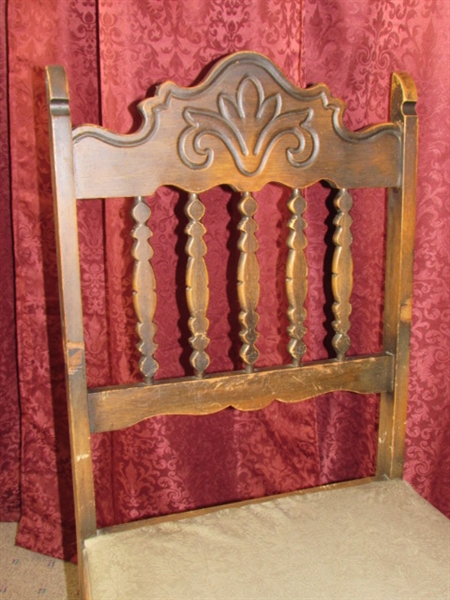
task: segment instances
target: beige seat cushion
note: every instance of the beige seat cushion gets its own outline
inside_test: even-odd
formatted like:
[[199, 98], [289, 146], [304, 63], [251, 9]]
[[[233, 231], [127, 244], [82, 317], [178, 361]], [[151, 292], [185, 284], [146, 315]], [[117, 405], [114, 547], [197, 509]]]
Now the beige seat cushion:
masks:
[[439, 600], [450, 598], [450, 521], [418, 495], [406, 482], [396, 480], [371, 483], [361, 486], [282, 498], [268, 502], [227, 509], [181, 521], [162, 523], [130, 531], [98, 536], [86, 544], [94, 600], [184, 599], [310, 599], [317, 598], [328, 599]]

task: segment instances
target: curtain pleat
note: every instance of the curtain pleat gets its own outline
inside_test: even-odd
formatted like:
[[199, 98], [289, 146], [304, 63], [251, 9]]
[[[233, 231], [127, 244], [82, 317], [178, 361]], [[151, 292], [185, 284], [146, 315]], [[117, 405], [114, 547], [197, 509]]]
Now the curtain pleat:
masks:
[[10, 164], [9, 144], [7, 48], [6, 5], [5, 0], [0, 1], [0, 84], [0, 280], [2, 284], [2, 292], [0, 296], [0, 386], [1, 393], [0, 426], [0, 521], [17, 521], [20, 516], [20, 413], [18, 387], [18, 367], [17, 363], [15, 315], [14, 271], [12, 233]]

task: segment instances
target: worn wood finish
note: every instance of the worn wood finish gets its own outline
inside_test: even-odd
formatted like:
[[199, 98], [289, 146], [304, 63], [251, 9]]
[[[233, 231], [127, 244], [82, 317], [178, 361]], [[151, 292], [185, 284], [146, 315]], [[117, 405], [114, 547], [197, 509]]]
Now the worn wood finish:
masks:
[[333, 221], [336, 227], [333, 239], [335, 246], [332, 264], [332, 288], [335, 301], [332, 308], [335, 319], [332, 324], [335, 332], [332, 342], [338, 360], [343, 360], [350, 346], [350, 338], [348, 334], [350, 327], [350, 316], [352, 308], [350, 302], [353, 283], [353, 260], [351, 251], [352, 235], [350, 229], [352, 222], [350, 211], [353, 203], [351, 195], [345, 189], [339, 191], [334, 202], [336, 208], [338, 212]]
[[392, 78], [391, 95], [391, 119], [402, 127], [404, 151], [402, 155], [401, 176], [401, 185], [388, 191], [388, 213], [386, 257], [384, 325], [384, 350], [394, 356], [394, 390], [390, 393], [381, 394], [377, 474], [392, 477], [402, 477], [403, 470], [406, 429], [410, 333], [411, 329], [414, 243], [417, 167], [418, 121], [416, 113], [417, 91], [414, 83], [409, 75], [402, 73], [395, 73]]
[[81, 285], [78, 249], [77, 215], [73, 171], [72, 129], [69, 107], [69, 96], [64, 70], [60, 67], [47, 67], [47, 88], [53, 193], [61, 312], [70, 437], [78, 553], [80, 560], [80, 594], [87, 597], [87, 586], [82, 565], [83, 555], [83, 541], [96, 534], [96, 520], [89, 419], [87, 405], [87, 389], [81, 294]]
[[345, 104], [333, 96], [323, 83], [304, 90], [294, 86], [270, 60], [256, 53], [243, 52], [224, 59], [215, 66], [202, 84], [192, 88], [182, 88], [169, 81], [161, 85], [155, 98], [145, 100], [138, 106], [144, 120], [139, 130], [131, 135], [120, 135], [96, 126], [85, 126], [74, 130], [74, 153], [77, 173], [76, 192], [78, 198], [150, 195], [161, 185], [170, 184], [198, 193], [215, 186], [228, 183], [241, 192], [260, 190], [267, 182], [276, 181], [292, 188], [303, 188], [324, 178], [341, 188], [395, 186], [399, 184], [399, 170], [401, 159], [401, 129], [397, 123], [381, 124], [356, 133], [348, 131], [343, 124], [342, 117]]
[[135, 241], [132, 248], [132, 254], [135, 259], [132, 282], [134, 306], [137, 318], [136, 330], [140, 340], [137, 345], [141, 355], [139, 366], [143, 379], [147, 383], [151, 383], [159, 365], [154, 357], [157, 346], [154, 340], [156, 329], [154, 318], [156, 307], [155, 278], [150, 261], [153, 255], [153, 250], [149, 242], [151, 231], [146, 224], [151, 213], [143, 197], [139, 196], [135, 199], [131, 214], [136, 224], [131, 233]]
[[307, 292], [307, 277], [308, 271], [305, 253], [307, 242], [305, 234], [306, 222], [302, 216], [306, 208], [306, 201], [298, 189], [294, 189], [288, 203], [288, 207], [292, 215], [287, 225], [291, 231], [287, 239], [289, 250], [286, 265], [286, 290], [289, 307], [287, 312], [290, 324], [287, 328], [290, 338], [288, 345], [288, 351], [292, 358], [293, 366], [299, 366], [306, 351], [306, 346], [303, 340], [306, 329], [305, 323], [306, 315], [305, 303]]
[[[90, 440], [90, 433], [121, 429], [158, 414], [208, 414], [230, 407], [246, 410], [261, 409], [275, 400], [292, 403], [339, 389], [364, 394], [381, 392], [380, 424], [377, 477], [401, 477], [403, 468], [410, 331], [417, 147], [416, 89], [409, 75], [393, 74], [390, 121], [356, 133], [347, 131], [341, 119], [345, 106], [322, 83], [306, 90], [298, 89], [264, 56], [244, 51], [219, 62], [201, 85], [187, 89], [169, 82], [162, 85], [155, 98], [144, 100], [139, 107], [144, 121], [136, 133], [124, 136], [91, 124], [71, 130], [66, 79], [62, 67], [48, 67], [47, 78], [58, 260], [80, 571], [81, 598], [90, 597], [83, 541], [97, 534]], [[144, 383], [87, 390], [78, 251], [76, 198], [118, 197], [122, 195], [135, 197], [132, 214], [135, 221], [133, 253], [134, 261], [133, 290]], [[156, 290], [151, 261], [149, 210], [143, 198], [165, 183], [175, 185], [188, 192], [186, 295], [190, 318], [193, 376], [153, 382], [157, 366], [154, 356]], [[206, 270], [203, 216], [205, 210], [198, 193], [218, 184], [228, 184], [241, 193], [237, 281], [244, 371], [206, 375], [208, 364], [208, 274]], [[350, 189], [359, 187], [388, 187], [384, 348], [381, 354], [348, 358], [352, 279]], [[291, 187], [286, 286], [288, 309], [288, 349], [293, 365], [257, 369], [259, 277], [254, 193], [271, 181]], [[323, 179], [341, 191], [337, 193], [332, 284], [336, 359], [301, 364], [305, 351], [305, 303], [307, 287], [305, 200], [298, 190]]]
[[231, 372], [207, 376], [203, 380], [190, 377], [162, 381], [152, 386], [143, 386], [138, 384], [91, 390], [89, 394], [89, 407], [92, 432], [108, 431], [126, 427], [149, 417], [162, 414], [207, 414], [217, 412], [231, 406], [243, 410], [253, 410], [263, 408], [275, 400], [288, 403], [297, 402], [335, 390], [344, 390], [364, 394], [381, 392], [392, 389], [392, 356], [380, 355], [361, 358], [354, 358], [341, 362], [333, 360], [305, 364], [300, 367], [290, 366], [262, 369], [252, 373]]
[[256, 343], [259, 336], [257, 329], [259, 318], [257, 311], [259, 296], [259, 267], [256, 255], [258, 244], [256, 236], [257, 225], [253, 217], [257, 210], [257, 203], [251, 193], [245, 191], [238, 206], [242, 217], [237, 228], [242, 232], [238, 244], [240, 254], [237, 277], [238, 283], [238, 296], [241, 309], [239, 316], [241, 327], [240, 335], [242, 342], [240, 354], [247, 372], [252, 372], [259, 355]]
[[186, 272], [186, 290], [188, 307], [191, 315], [188, 324], [192, 334], [189, 341], [193, 350], [190, 360], [197, 377], [203, 377], [205, 370], [209, 364], [210, 360], [206, 351], [209, 341], [207, 334], [209, 322], [206, 316], [209, 301], [208, 274], [204, 257], [206, 253], [206, 246], [203, 240], [203, 236], [206, 230], [201, 221], [205, 211], [204, 207], [197, 194], [190, 194], [188, 203], [185, 210], [186, 214], [189, 218], [189, 222], [186, 228], [188, 239], [186, 246], [186, 251], [189, 257]]

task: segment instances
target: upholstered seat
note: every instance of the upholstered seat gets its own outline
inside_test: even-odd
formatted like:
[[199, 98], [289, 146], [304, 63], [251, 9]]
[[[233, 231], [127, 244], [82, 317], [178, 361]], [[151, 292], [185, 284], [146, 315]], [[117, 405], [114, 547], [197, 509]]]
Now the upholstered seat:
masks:
[[105, 600], [164, 598], [192, 600], [266, 599], [324, 599], [366, 600], [447, 598], [449, 593], [450, 525], [448, 519], [423, 499], [403, 480], [391, 480], [309, 494], [284, 497], [266, 502], [224, 509], [179, 521], [165, 522], [145, 527], [97, 536], [86, 541], [87, 559], [93, 597]]
[[[307, 598], [424, 600], [449, 598], [450, 522], [402, 480], [404, 453], [410, 334], [417, 155], [416, 89], [407, 74], [393, 74], [390, 121], [354, 133], [346, 129], [342, 119], [345, 103], [333, 97], [324, 83], [302, 90], [291, 83], [271, 61], [259, 54], [243, 52], [221, 60], [199, 86], [184, 89], [170, 82], [161, 85], [156, 96], [139, 104], [144, 121], [137, 132], [124, 136], [91, 124], [72, 131], [67, 84], [63, 67], [49, 67], [47, 72], [61, 306], [68, 395], [81, 593], [82, 598], [133, 600], [148, 598], [187, 599]], [[231, 407], [241, 410], [257, 410], [274, 402], [297, 403], [333, 391], [380, 395], [377, 472], [372, 477], [267, 499], [97, 530], [90, 434], [118, 430], [158, 415], [205, 415]], [[133, 296], [142, 382], [126, 385], [87, 389], [77, 229], [77, 199], [133, 197]], [[151, 261], [155, 251], [150, 245], [149, 208], [145, 198], [167, 184], [186, 192], [186, 304], [192, 374], [172, 379], [157, 379], [155, 310], [158, 287]], [[219, 185], [231, 186], [239, 197], [236, 206], [240, 213], [236, 286], [242, 371], [209, 373], [209, 285], [205, 240], [203, 191]], [[353, 274], [351, 221], [352, 188], [387, 188], [387, 219], [383, 351], [348, 357]], [[285, 275], [287, 316], [286, 353], [291, 363], [260, 368], [258, 358], [260, 284], [255, 193], [272, 181], [289, 187]], [[332, 276], [333, 358], [306, 362], [307, 237], [305, 217], [306, 199], [301, 190], [323, 179], [335, 190]]]

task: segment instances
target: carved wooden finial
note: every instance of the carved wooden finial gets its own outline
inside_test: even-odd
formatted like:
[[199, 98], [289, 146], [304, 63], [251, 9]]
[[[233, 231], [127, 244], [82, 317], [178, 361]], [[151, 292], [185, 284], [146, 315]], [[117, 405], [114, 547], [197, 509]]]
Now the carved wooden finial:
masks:
[[70, 112], [69, 105], [69, 92], [67, 79], [65, 69], [59, 65], [51, 65], [46, 67], [46, 83], [50, 114], [53, 116], [69, 116]]

